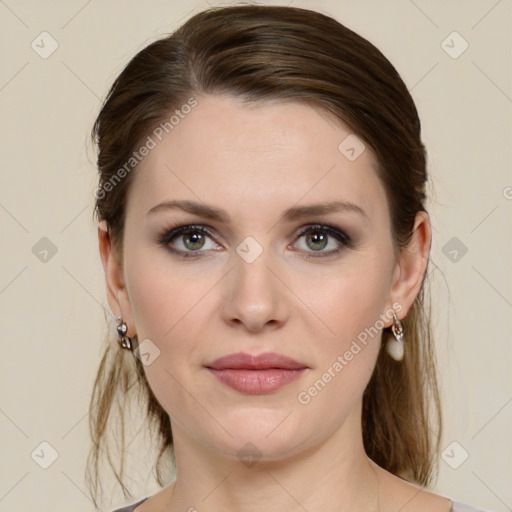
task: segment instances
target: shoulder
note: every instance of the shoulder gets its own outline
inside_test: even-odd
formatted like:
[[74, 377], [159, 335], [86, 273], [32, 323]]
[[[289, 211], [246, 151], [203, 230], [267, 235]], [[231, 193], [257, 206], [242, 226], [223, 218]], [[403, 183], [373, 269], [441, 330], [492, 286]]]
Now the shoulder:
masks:
[[389, 510], [400, 510], [406, 512], [495, 512], [476, 507], [452, 498], [446, 495], [434, 492], [427, 488], [408, 481], [403, 478], [396, 476], [377, 466], [375, 466], [380, 477], [381, 485], [381, 489], [386, 489], [387, 496], [389, 496]]
[[134, 512], [136, 507], [145, 501], [148, 498], [145, 498], [133, 504], [126, 506], [125, 507], [113, 510], [112, 512]]

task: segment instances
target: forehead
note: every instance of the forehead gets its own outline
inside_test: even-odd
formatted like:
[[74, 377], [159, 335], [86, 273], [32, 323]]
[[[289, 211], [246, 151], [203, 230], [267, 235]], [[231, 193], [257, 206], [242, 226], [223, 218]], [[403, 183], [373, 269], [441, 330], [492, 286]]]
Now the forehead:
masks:
[[[247, 209], [256, 209], [261, 213], [279, 208], [280, 211], [299, 201], [307, 203], [331, 200], [349, 200], [358, 204], [370, 215], [384, 199], [384, 193], [373, 167], [376, 159], [368, 146], [357, 156], [363, 146], [354, 146], [353, 142], [358, 143], [349, 127], [329, 113], [302, 103], [294, 102], [264, 102], [248, 105], [233, 96], [197, 96], [197, 106], [173, 120], [175, 124], [160, 136], [150, 135], [155, 144], [135, 171], [129, 202], [145, 212], [158, 202], [174, 198], [201, 200], [241, 213]], [[355, 147], [357, 158], [353, 159], [354, 152], [345, 153], [344, 141]]]

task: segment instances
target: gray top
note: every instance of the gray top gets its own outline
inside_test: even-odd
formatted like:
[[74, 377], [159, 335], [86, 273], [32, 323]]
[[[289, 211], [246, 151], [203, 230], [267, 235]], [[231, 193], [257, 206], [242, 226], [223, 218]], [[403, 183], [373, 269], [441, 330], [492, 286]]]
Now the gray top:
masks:
[[[489, 512], [491, 511], [486, 511], [482, 509], [476, 508], [467, 504], [457, 501], [452, 500], [452, 508], [450, 512]], [[147, 497], [131, 505], [112, 511], [113, 512], [134, 512], [135, 508], [149, 498]]]
[[111, 512], [133, 512], [138, 505], [139, 505], [147, 499], [149, 498], [145, 498], [131, 505], [129, 505], [125, 507], [117, 509]]

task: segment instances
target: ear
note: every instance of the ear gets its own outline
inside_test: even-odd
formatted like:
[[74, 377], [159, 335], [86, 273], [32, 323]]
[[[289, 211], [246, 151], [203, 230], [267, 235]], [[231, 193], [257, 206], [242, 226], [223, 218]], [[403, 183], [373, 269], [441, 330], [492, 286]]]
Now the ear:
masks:
[[391, 304], [387, 307], [391, 308], [393, 304], [397, 303], [401, 305], [402, 309], [395, 308], [397, 318], [401, 319], [405, 318], [416, 297], [420, 290], [427, 267], [429, 255], [431, 247], [432, 236], [430, 218], [427, 212], [423, 211], [419, 211], [416, 215], [411, 239], [408, 245], [401, 250], [394, 274], [390, 296]]
[[121, 317], [128, 327], [127, 336], [131, 337], [136, 334], [132, 312], [127, 291], [124, 280], [122, 264], [117, 259], [112, 248], [110, 236], [106, 221], [102, 220], [98, 226], [99, 250], [105, 274], [107, 296], [108, 302], [112, 311], [117, 317]]

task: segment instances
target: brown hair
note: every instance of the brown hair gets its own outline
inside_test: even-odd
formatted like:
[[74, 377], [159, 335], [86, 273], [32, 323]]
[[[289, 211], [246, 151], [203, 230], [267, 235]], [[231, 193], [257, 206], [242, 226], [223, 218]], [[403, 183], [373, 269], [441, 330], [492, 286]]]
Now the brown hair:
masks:
[[[112, 186], [114, 178], [155, 127], [169, 119], [173, 111], [201, 94], [230, 94], [248, 102], [271, 100], [304, 102], [332, 113], [349, 126], [374, 152], [377, 162], [376, 171], [385, 189], [390, 212], [392, 240], [396, 251], [410, 242], [416, 213], [425, 209], [427, 175], [425, 147], [422, 143], [418, 113], [406, 86], [393, 66], [378, 49], [368, 41], [330, 17], [307, 9], [275, 6], [243, 5], [209, 9], [195, 15], [169, 36], [151, 43], [133, 58], [114, 82], [93, 127], [92, 135], [98, 146], [99, 186], [96, 195], [95, 212], [99, 220], [106, 220], [113, 248], [121, 259], [126, 200], [134, 172], [127, 172]], [[364, 393], [362, 424], [365, 450], [370, 458], [389, 472], [421, 485], [430, 484], [439, 453], [441, 414], [430, 326], [430, 305], [425, 302], [426, 271], [421, 288], [404, 322], [406, 357], [397, 363], [382, 349], [391, 333], [387, 327], [383, 332], [383, 341], [374, 372]], [[141, 362], [108, 339], [90, 401], [90, 429], [93, 442], [87, 472], [94, 475], [94, 498], [98, 481], [98, 463], [102, 449], [106, 450], [111, 468], [126, 495], [123, 479], [124, 427], [124, 408], [119, 405], [130, 400], [130, 390], [147, 404], [148, 420], [157, 426], [160, 451], [155, 465], [158, 484], [165, 485], [158, 467], [166, 451], [173, 455], [173, 440], [169, 416], [156, 400], [145, 377]], [[121, 420], [120, 438], [121, 451], [120, 473], [113, 465], [106, 436], [113, 404], [118, 404]], [[432, 417], [437, 421], [436, 425], [429, 424]]]

